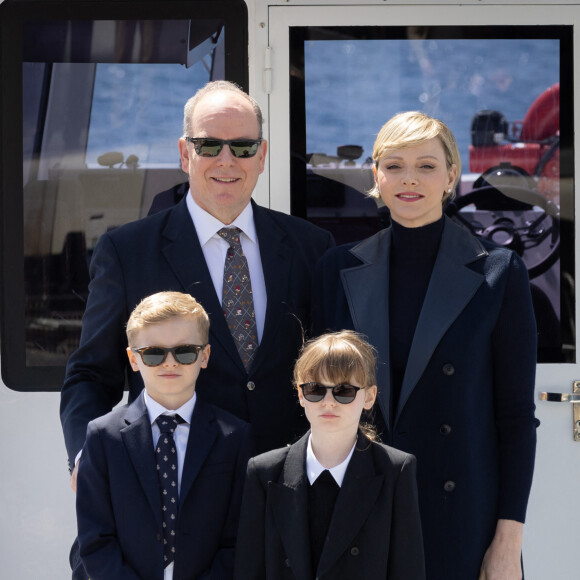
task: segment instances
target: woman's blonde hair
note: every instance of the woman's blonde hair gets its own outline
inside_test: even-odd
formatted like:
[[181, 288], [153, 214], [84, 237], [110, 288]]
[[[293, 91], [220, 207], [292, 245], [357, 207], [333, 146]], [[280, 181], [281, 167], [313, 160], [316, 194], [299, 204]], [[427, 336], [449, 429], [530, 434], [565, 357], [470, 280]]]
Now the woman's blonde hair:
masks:
[[[446, 124], [439, 120], [417, 111], [410, 111], [397, 114], [384, 124], [378, 134], [373, 147], [373, 160], [377, 168], [381, 158], [391, 151], [409, 148], [422, 144], [434, 138], [438, 138], [442, 145], [444, 150], [447, 167], [449, 171], [454, 164], [457, 169], [457, 174], [451, 192], [445, 191], [442, 199], [444, 203], [448, 198], [453, 199], [455, 195], [455, 189], [459, 181], [461, 172], [461, 159], [457, 144], [452, 132]], [[368, 194], [379, 199], [380, 193], [376, 184]]]
[[[308, 341], [304, 346], [294, 367], [294, 384], [296, 388], [301, 384], [311, 381], [321, 382], [323, 380], [335, 384], [347, 383], [354, 380], [365, 389], [376, 385], [376, 349], [368, 343], [362, 335], [350, 330], [341, 331], [329, 333]], [[369, 439], [373, 440], [377, 438], [373, 425], [368, 422], [373, 420], [367, 411], [366, 422], [360, 425], [362, 431]]]
[[130, 346], [135, 346], [134, 341], [137, 334], [147, 326], [161, 323], [173, 318], [187, 318], [195, 322], [200, 333], [202, 342], [206, 344], [209, 338], [209, 318], [203, 307], [191, 295], [179, 292], [163, 291], [146, 297], [137, 305], [130, 316], [126, 328], [127, 339]]

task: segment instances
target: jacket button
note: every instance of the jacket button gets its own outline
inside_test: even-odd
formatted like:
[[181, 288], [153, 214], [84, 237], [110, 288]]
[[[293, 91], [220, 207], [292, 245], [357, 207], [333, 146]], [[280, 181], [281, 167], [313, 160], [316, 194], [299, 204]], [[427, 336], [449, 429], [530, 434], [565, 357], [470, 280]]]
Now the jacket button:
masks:
[[158, 533], [156, 536], [157, 541], [162, 541], [162, 535]]
[[253, 381], [249, 381], [246, 386], [248, 390], [253, 391], [255, 388], [255, 383]]
[[360, 551], [358, 547], [354, 546], [356, 547], [352, 547], [350, 551], [350, 555], [355, 556], [355, 557], [359, 555]]
[[284, 564], [284, 565], [286, 568], [290, 568], [290, 563], [289, 559], [285, 559]]
[[446, 424], [442, 424], [439, 429], [440, 434], [444, 436], [445, 436], [451, 433], [451, 429], [450, 425]]
[[442, 368], [442, 372], [447, 376], [451, 376], [455, 373], [455, 369], [453, 365], [449, 363], [446, 363]]
[[451, 481], [447, 481], [444, 485], [444, 491], [449, 492], [455, 491], [454, 490], [456, 486], [455, 482]]

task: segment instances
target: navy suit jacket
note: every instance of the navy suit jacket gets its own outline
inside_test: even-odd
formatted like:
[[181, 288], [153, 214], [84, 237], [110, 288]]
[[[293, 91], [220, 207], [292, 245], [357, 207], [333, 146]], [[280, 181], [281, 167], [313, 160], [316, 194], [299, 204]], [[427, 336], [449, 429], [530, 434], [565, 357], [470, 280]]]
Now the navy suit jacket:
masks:
[[316, 261], [334, 242], [329, 233], [303, 220], [252, 204], [267, 294], [267, 309], [262, 339], [249, 373], [245, 369], [234, 344], [213, 285], [192, 220], [184, 199], [174, 207], [104, 234], [95, 249], [90, 266], [89, 298], [83, 320], [80, 346], [70, 357], [61, 396], [61, 418], [70, 464], [82, 447], [89, 421], [110, 411], [121, 399], [126, 379], [129, 386], [129, 401], [133, 401], [143, 388], [140, 374], [131, 372], [125, 352], [127, 342], [124, 329], [129, 315], [142, 298], [160, 291], [171, 290], [191, 293], [209, 313], [211, 354], [208, 368], [199, 377], [196, 390], [200, 398], [214, 404], [251, 423], [255, 434], [257, 451], [263, 451], [289, 443], [305, 431], [307, 425], [291, 384], [292, 368], [303, 340], [303, 329], [309, 326], [311, 281]]
[[[88, 574], [93, 580], [161, 580], [163, 576], [162, 508], [149, 415], [142, 395], [130, 405], [121, 407], [89, 424], [86, 442], [80, 462], [77, 486], [77, 514], [80, 554]], [[235, 540], [245, 471], [252, 449], [251, 430], [248, 424], [198, 398], [193, 412], [182, 473], [176, 541], [175, 580], [191, 580], [199, 578], [227, 580], [232, 578]]]
[[236, 580], [409, 580], [425, 580], [422, 538], [416, 487], [416, 462], [413, 456], [368, 440], [360, 434], [338, 495], [317, 572], [312, 571], [309, 535], [308, 498], [309, 481], [306, 472], [307, 435], [290, 447], [269, 452], [250, 460], [244, 492], [236, 552]]
[[382, 438], [388, 444], [416, 455], [418, 463], [418, 484], [428, 579], [463, 580], [477, 578], [483, 555], [493, 537], [497, 518], [524, 521], [534, 464], [537, 422], [534, 416], [534, 389], [536, 350], [536, 330], [526, 267], [515, 253], [480, 240], [446, 217], [440, 246], [410, 350], [397, 408], [392, 410], [389, 362], [389, 263], [391, 232], [388, 228], [357, 244], [331, 249], [320, 262], [314, 281], [314, 328], [317, 333], [347, 328], [362, 332], [378, 350], [378, 402], [385, 428]]
[[171, 207], [180, 202], [187, 194], [189, 190], [189, 182], [184, 182], [179, 184], [178, 184], [169, 189], [156, 194], [152, 201], [148, 214], [148, 216]]

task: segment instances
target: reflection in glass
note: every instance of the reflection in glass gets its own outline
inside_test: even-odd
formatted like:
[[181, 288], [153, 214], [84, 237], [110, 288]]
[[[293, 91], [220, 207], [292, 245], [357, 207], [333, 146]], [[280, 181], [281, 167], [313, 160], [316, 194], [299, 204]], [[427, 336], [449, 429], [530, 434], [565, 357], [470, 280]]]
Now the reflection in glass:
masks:
[[572, 118], [571, 27], [456, 27], [299, 27], [291, 29], [292, 211], [332, 231], [338, 243], [361, 240], [389, 224], [388, 211], [364, 195], [372, 186], [372, 148], [378, 129], [393, 115], [404, 110], [420, 110], [445, 122], [455, 134], [462, 158], [463, 171], [457, 201], [445, 210], [471, 232], [520, 253], [528, 267], [539, 330], [539, 362], [570, 361], [575, 360], [573, 235], [572, 144], [571, 123], [560, 123], [560, 118]]
[[23, 179], [26, 366], [62, 366], [78, 344], [89, 279], [88, 266], [93, 248], [103, 232], [146, 215], [154, 195], [187, 179], [180, 169], [177, 141], [182, 132], [183, 105], [197, 89], [213, 78], [224, 78], [224, 26], [220, 20], [209, 20], [196, 22], [187, 20], [145, 21], [38, 21], [26, 23], [23, 33]]

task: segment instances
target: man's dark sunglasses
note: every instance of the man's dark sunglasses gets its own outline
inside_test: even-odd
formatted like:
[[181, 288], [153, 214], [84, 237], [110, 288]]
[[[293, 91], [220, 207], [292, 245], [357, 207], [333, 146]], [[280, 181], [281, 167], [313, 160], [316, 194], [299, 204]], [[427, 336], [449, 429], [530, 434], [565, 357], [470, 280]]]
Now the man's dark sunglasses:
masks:
[[146, 366], [153, 367], [161, 365], [165, 360], [168, 354], [171, 353], [177, 362], [184, 365], [189, 365], [195, 363], [198, 357], [200, 351], [204, 349], [206, 345], [191, 345], [181, 345], [171, 348], [167, 348], [154, 346], [138, 348], [130, 348], [133, 352], [138, 353], [141, 357], [143, 362]]
[[192, 143], [197, 154], [204, 157], [215, 157], [219, 155], [223, 149], [224, 145], [228, 145], [232, 154], [236, 158], [250, 158], [255, 156], [263, 139], [246, 139], [226, 140], [201, 137], [203, 138], [184, 137], [188, 142]]
[[363, 388], [347, 384], [342, 384], [334, 386], [328, 386], [322, 385], [316, 382], [310, 382], [308, 383], [300, 384], [299, 386], [302, 390], [304, 398], [310, 402], [319, 402], [323, 400], [328, 389], [330, 389], [334, 398], [338, 403], [345, 404], [351, 403], [356, 397], [358, 391]]

